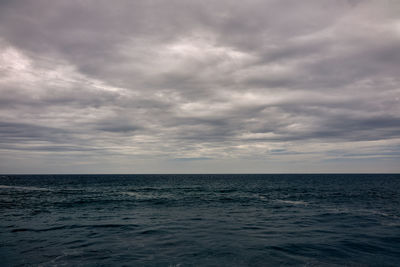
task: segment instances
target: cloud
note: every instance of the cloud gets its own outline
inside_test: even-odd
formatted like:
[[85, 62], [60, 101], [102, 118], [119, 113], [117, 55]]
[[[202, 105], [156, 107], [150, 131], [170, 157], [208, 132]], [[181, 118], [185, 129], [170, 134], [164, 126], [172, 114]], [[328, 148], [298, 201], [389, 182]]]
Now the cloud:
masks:
[[[398, 154], [386, 150], [388, 146], [398, 147], [400, 140], [400, 52], [400, 22], [399, 17], [400, 5], [392, 1], [245, 1], [114, 1], [72, 1], [64, 2], [39, 0], [35, 1], [2, 1], [0, 11], [0, 154], [7, 165], [0, 166], [4, 172], [21, 170], [40, 154], [41, 163], [67, 150], [71, 158], [65, 159], [66, 164], [85, 172], [106, 164], [111, 172], [130, 171], [123, 164], [140, 163], [144, 172], [154, 170], [179, 171], [186, 162], [196, 171], [206, 167], [223, 172], [229, 166], [248, 168], [257, 160], [276, 164], [263, 168], [260, 162], [257, 169], [267, 172], [279, 165], [278, 171], [291, 162], [312, 162], [296, 165], [299, 171], [311, 168], [319, 170], [320, 159], [353, 155], [375, 155], [383, 161], [389, 153], [394, 160], [381, 168], [396, 169]], [[93, 159], [86, 169], [78, 164], [83, 155]], [[333, 153], [338, 146], [342, 147], [343, 153]], [[365, 152], [363, 148], [369, 144], [374, 147]], [[208, 159], [203, 161], [169, 159]], [[115, 161], [106, 160], [111, 154]], [[11, 163], [19, 157], [19, 164]]]

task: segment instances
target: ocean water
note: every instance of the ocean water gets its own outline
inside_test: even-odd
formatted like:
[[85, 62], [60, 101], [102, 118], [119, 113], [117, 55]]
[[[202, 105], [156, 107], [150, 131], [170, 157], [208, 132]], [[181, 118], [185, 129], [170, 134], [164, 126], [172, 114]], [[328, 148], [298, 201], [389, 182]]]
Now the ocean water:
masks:
[[261, 175], [4, 175], [0, 177], [0, 266], [7, 266], [280, 266], [284, 265], [309, 266], [400, 266], [400, 174], [329, 174]]

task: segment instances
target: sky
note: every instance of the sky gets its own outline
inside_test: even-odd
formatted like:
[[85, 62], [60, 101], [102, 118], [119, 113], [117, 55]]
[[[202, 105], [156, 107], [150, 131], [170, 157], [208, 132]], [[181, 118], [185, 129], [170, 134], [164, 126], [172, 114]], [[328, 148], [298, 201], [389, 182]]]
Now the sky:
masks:
[[14, 1], [0, 0], [0, 173], [291, 173], [352, 172], [400, 172], [400, 1], [278, 0], [265, 1], [187, 0], [123, 0]]

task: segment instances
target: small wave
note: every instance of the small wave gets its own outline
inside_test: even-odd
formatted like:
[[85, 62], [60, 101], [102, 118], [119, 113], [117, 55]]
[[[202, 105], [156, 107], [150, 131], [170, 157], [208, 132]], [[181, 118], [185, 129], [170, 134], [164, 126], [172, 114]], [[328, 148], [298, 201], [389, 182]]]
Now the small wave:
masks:
[[297, 201], [285, 200], [281, 200], [277, 199], [279, 200], [275, 200], [275, 202], [287, 204], [296, 205], [307, 205], [310, 204], [304, 201]]
[[134, 224], [91, 224], [87, 225], [63, 225], [46, 228], [41, 228], [37, 229], [31, 228], [16, 228], [11, 230], [10, 232], [14, 233], [21, 232], [45, 232], [59, 230], [69, 229], [86, 228], [90, 228], [88, 229], [95, 228], [135, 228], [139, 226], [140, 225]]
[[17, 190], [34, 191], [51, 191], [50, 189], [37, 187], [33, 187], [17, 186], [12, 186], [4, 185], [0, 185], [0, 189], [12, 189]]
[[394, 214], [390, 214], [382, 211], [377, 210], [361, 209], [353, 208], [355, 209], [347, 208], [328, 208], [324, 210], [329, 214], [344, 214], [363, 215], [378, 215], [383, 217], [394, 218], [398, 218], [400, 217]]
[[380, 222], [381, 225], [393, 227], [400, 227], [400, 222]]
[[12, 229], [11, 231], [12, 233], [21, 232], [45, 232], [49, 231], [65, 229], [70, 228], [72, 227], [66, 226], [57, 226], [55, 227], [46, 228], [40, 229], [24, 228], [20, 228]]
[[159, 203], [157, 202], [163, 203], [166, 201], [171, 201], [176, 200], [177, 196], [174, 195], [169, 193], [156, 194], [150, 193], [146, 193], [130, 191], [125, 191], [123, 192], [119, 192], [122, 194], [133, 198], [138, 201], [143, 201], [148, 202], [146, 201], [151, 201], [155, 204]]
[[365, 212], [370, 213], [375, 215], [379, 215], [383, 217], [387, 217], [398, 218], [400, 217], [394, 214], [391, 214], [377, 210], [365, 210]]
[[165, 231], [158, 229], [149, 229], [147, 230], [143, 230], [138, 233], [141, 235], [150, 235], [161, 234], [165, 233]]
[[262, 201], [269, 202], [270, 200], [269, 198], [263, 195], [254, 194], [253, 197], [254, 198], [255, 198]]
[[13, 233], [17, 232], [21, 232], [30, 231], [30, 229], [24, 228], [18, 228], [16, 229], [12, 229], [11, 232]]
[[121, 194], [126, 195], [133, 197], [135, 197], [137, 199], [153, 199], [154, 197], [154, 196], [147, 194], [139, 193], [137, 192], [127, 191], [125, 192], [121, 192]]

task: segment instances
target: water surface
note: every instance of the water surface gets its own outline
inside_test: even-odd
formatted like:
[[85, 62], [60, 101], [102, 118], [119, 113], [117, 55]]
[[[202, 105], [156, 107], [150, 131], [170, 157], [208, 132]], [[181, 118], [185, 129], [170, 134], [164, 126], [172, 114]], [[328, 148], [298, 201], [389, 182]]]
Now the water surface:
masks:
[[0, 266], [30, 265], [51, 266], [92, 266], [96, 265], [131, 266], [265, 266], [288, 265], [311, 266], [398, 266], [400, 259], [400, 175], [390, 174], [311, 174], [292, 175], [4, 175], [0, 177]]

